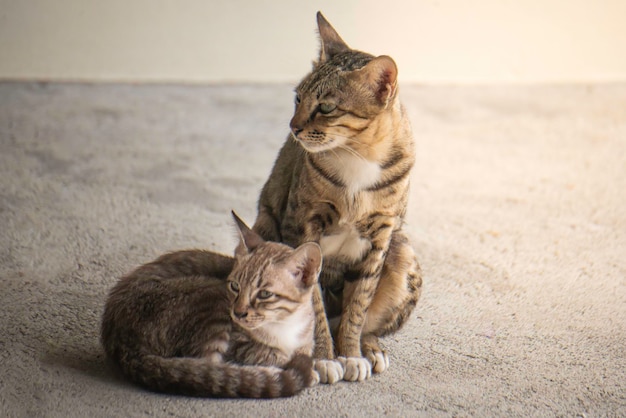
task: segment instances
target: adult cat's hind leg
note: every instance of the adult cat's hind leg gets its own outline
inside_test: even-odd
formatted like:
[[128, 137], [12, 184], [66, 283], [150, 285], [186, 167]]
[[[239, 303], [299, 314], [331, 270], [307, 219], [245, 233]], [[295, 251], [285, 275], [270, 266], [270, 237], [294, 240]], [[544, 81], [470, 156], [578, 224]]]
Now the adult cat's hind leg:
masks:
[[404, 233], [397, 231], [393, 234], [375, 295], [368, 309], [361, 337], [361, 344], [362, 354], [372, 363], [372, 369], [376, 374], [385, 371], [389, 366], [389, 359], [387, 353], [379, 345], [378, 338], [398, 330], [407, 320], [414, 308], [420, 296], [422, 282], [421, 271], [415, 255], [414, 251]]

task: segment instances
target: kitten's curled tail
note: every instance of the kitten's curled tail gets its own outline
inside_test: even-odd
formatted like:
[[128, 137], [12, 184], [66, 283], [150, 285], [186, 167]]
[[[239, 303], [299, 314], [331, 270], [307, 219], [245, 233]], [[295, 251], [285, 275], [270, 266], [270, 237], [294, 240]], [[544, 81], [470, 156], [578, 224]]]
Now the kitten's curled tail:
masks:
[[273, 398], [293, 396], [313, 383], [313, 362], [311, 357], [303, 354], [296, 354], [284, 368], [265, 366], [241, 365], [213, 361], [201, 358], [178, 357], [168, 358], [152, 355], [146, 355], [129, 362], [127, 370], [129, 376], [138, 383], [154, 391], [202, 397], [245, 398]]

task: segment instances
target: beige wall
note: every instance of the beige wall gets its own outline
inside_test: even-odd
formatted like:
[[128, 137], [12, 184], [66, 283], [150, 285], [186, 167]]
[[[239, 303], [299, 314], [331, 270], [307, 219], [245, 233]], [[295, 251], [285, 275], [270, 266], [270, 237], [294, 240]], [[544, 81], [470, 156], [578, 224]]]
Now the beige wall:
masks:
[[437, 83], [626, 81], [626, 0], [405, 0], [334, 0], [330, 1], [282, 0], [271, 1], [239, 0], [212, 1], [204, 0], [0, 0], [0, 79], [122, 80], [127, 81], [295, 81], [310, 69], [311, 60], [316, 57], [315, 11], [320, 9], [352, 47], [377, 54], [390, 54], [399, 63], [401, 82]]

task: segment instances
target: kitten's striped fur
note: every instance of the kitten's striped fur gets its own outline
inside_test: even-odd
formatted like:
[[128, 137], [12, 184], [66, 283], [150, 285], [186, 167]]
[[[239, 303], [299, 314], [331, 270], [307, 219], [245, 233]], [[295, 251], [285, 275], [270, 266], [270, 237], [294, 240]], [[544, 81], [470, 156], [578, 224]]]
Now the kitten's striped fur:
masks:
[[[310, 241], [319, 242], [324, 256], [324, 265], [320, 280], [324, 295], [316, 294], [316, 358], [330, 360], [338, 354], [345, 369], [344, 380], [361, 380], [368, 377], [371, 371], [380, 372], [388, 368], [388, 357], [378, 344], [378, 337], [397, 330], [411, 313], [420, 295], [421, 273], [414, 252], [402, 230], [409, 190], [409, 174], [414, 162], [414, 147], [410, 125], [397, 93], [397, 69], [393, 60], [385, 55], [377, 57], [349, 48], [319, 12], [318, 23], [321, 40], [320, 56], [311, 73], [305, 77], [296, 89], [296, 108], [290, 124], [292, 132], [281, 150], [259, 200], [258, 216], [253, 229], [266, 239], [284, 242], [293, 246]], [[320, 362], [324, 371], [318, 367], [322, 381], [337, 381], [344, 370], [327, 371], [328, 362]], [[340, 315], [333, 345], [322, 299], [328, 319]]]
[[321, 266], [321, 256], [319, 246], [313, 243], [304, 244], [294, 250], [283, 244], [266, 242], [236, 218], [243, 238], [234, 258], [200, 250], [182, 251], [164, 255], [153, 262], [142, 266], [120, 280], [109, 295], [102, 320], [101, 339], [107, 355], [118, 364], [125, 375], [135, 382], [155, 391], [207, 397], [280, 397], [293, 395], [318, 380], [312, 364], [314, 317], [312, 294]]

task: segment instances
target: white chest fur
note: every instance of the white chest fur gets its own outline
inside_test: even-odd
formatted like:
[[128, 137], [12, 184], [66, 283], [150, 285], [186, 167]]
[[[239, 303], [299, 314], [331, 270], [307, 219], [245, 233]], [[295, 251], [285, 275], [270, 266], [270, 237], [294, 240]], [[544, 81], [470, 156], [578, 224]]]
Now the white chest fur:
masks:
[[324, 257], [332, 256], [344, 259], [347, 261], [359, 261], [363, 256], [371, 247], [370, 241], [362, 238], [356, 229], [351, 225], [345, 225], [340, 232], [332, 235], [326, 235], [322, 236], [319, 242]]
[[285, 353], [290, 356], [298, 349], [307, 343], [312, 338], [314, 315], [311, 310], [304, 309], [300, 309], [291, 315], [284, 321], [277, 323], [269, 323], [262, 327], [269, 340], [269, 344], [280, 349]]
[[346, 186], [350, 194], [354, 194], [375, 184], [381, 179], [381, 169], [378, 163], [369, 161], [360, 156], [342, 150], [336, 153], [335, 169]]

